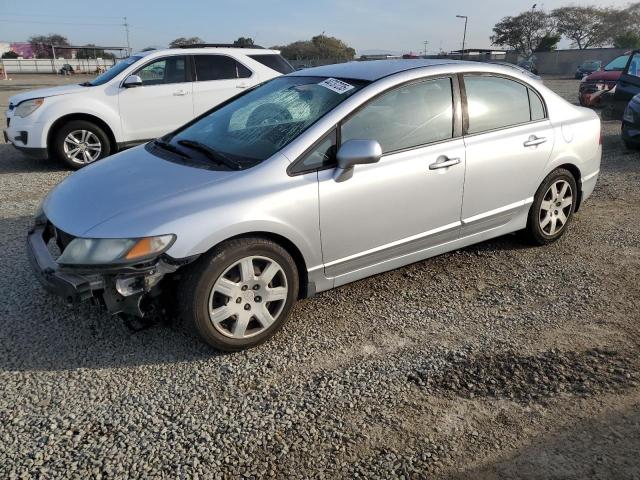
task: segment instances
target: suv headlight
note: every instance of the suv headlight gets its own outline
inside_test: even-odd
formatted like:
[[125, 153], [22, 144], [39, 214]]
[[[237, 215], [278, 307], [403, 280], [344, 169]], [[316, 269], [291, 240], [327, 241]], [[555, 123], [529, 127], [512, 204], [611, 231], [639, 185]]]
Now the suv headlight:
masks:
[[168, 249], [177, 238], [174, 234], [132, 239], [98, 239], [76, 238], [71, 241], [57, 260], [59, 264], [72, 265], [100, 265], [126, 263], [147, 259], [159, 255]]
[[35, 98], [37, 99], [26, 100], [18, 104], [16, 108], [14, 115], [22, 118], [26, 117], [32, 113], [40, 107], [44, 102], [44, 98]]

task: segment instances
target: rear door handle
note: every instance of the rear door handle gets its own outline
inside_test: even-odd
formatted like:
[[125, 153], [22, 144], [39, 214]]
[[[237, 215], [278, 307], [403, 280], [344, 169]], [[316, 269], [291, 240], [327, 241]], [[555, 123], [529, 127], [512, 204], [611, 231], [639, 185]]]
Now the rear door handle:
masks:
[[525, 147], [530, 147], [539, 145], [544, 143], [548, 140], [544, 137], [536, 137], [535, 135], [531, 135], [528, 140], [523, 143], [524, 148]]
[[440, 169], [449, 167], [460, 163], [460, 158], [449, 158], [445, 156], [442, 156], [437, 159], [437, 161], [429, 165], [429, 169], [432, 170]]
[[188, 92], [184, 90], [178, 90], [173, 93], [174, 96], [182, 96], [187, 95]]
[[236, 85], [236, 88], [240, 89], [244, 89], [248, 87], [250, 85], [244, 84], [240, 84]]

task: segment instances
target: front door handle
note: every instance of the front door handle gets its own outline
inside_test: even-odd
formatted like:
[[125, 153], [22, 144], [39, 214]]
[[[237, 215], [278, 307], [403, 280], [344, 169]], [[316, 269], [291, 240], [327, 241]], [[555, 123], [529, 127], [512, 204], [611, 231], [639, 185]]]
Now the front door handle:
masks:
[[548, 140], [544, 137], [536, 137], [535, 135], [531, 135], [523, 144], [524, 147], [530, 147], [539, 145], [544, 143]]
[[178, 90], [173, 93], [174, 96], [182, 96], [187, 95], [188, 92], [184, 90]]
[[244, 84], [240, 84], [236, 85], [236, 88], [240, 89], [244, 89], [248, 87], [250, 85]]
[[460, 158], [449, 158], [445, 156], [442, 156], [437, 159], [437, 161], [429, 165], [429, 169], [432, 170], [440, 169], [449, 167], [460, 163]]

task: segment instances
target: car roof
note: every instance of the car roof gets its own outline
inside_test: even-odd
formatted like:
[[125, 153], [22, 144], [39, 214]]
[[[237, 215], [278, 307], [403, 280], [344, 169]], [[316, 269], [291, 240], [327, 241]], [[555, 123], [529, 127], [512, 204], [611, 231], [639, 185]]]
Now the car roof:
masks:
[[370, 81], [374, 81], [394, 74], [413, 69], [429, 67], [435, 67], [450, 64], [460, 65], [469, 64], [477, 64], [477, 62], [472, 62], [447, 59], [401, 59], [397, 60], [388, 60], [354, 61], [345, 63], [328, 65], [305, 69], [301, 71], [291, 72], [288, 76], [305, 76], [334, 77]]
[[194, 47], [192, 48], [175, 48], [157, 49], [141, 52], [137, 52], [132, 55], [141, 57], [151, 55], [176, 54], [187, 54], [220, 53], [222, 54], [227, 53], [251, 55], [281, 54], [278, 50], [274, 50], [261, 48], [219, 47]]

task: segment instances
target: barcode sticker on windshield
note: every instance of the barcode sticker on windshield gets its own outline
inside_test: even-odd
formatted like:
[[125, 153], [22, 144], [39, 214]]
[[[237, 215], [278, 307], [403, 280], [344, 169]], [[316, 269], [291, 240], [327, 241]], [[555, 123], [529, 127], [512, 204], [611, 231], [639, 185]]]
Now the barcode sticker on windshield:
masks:
[[356, 88], [352, 85], [337, 79], [333, 78], [329, 78], [318, 84], [335, 92], [339, 94], [342, 94]]

